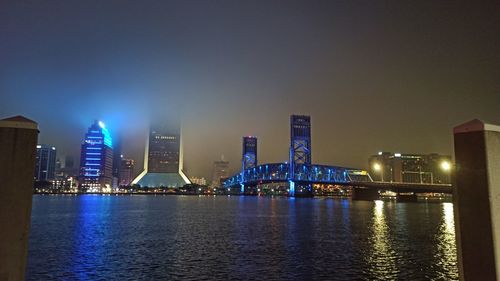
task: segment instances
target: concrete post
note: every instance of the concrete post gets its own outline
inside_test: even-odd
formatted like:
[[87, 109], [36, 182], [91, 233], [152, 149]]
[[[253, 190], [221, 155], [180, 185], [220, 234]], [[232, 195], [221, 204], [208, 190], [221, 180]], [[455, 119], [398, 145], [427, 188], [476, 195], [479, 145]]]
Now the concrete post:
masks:
[[0, 120], [0, 221], [0, 280], [24, 280], [27, 256], [29, 226], [30, 224], [36, 150], [38, 132], [37, 123], [20, 116]]
[[454, 138], [456, 169], [454, 196], [453, 195], [458, 257], [460, 280], [495, 280], [500, 279], [500, 126], [486, 124], [479, 120], [474, 120], [454, 128]]

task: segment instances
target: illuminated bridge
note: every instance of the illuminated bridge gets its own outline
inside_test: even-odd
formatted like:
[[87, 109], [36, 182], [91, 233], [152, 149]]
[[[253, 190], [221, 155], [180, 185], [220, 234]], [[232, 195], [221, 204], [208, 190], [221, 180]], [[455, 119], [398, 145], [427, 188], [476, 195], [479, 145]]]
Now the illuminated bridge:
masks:
[[325, 165], [311, 164], [311, 122], [309, 116], [292, 115], [290, 119], [290, 157], [288, 162], [278, 163], [257, 164], [257, 138], [250, 136], [243, 138], [242, 168], [241, 172], [225, 180], [223, 184], [223, 188], [239, 188], [242, 194], [249, 193], [258, 185], [275, 184], [286, 186], [286, 190], [289, 196], [313, 196], [312, 185], [317, 184], [348, 186], [353, 187], [353, 197], [371, 199], [378, 195], [379, 190], [386, 190], [398, 193], [452, 193], [451, 185], [415, 183], [402, 183], [374, 182], [366, 171], [359, 169]]
[[333, 184], [342, 184], [346, 185], [353, 182], [374, 182], [366, 171], [335, 166], [319, 165], [307, 165], [301, 164], [297, 165], [298, 168], [295, 172], [293, 178], [290, 175], [290, 165], [286, 162], [284, 163], [272, 163], [260, 165], [246, 169], [242, 172], [228, 179], [224, 183], [224, 187], [231, 187], [243, 185], [250, 186], [267, 183], [290, 182], [298, 184], [320, 183]]

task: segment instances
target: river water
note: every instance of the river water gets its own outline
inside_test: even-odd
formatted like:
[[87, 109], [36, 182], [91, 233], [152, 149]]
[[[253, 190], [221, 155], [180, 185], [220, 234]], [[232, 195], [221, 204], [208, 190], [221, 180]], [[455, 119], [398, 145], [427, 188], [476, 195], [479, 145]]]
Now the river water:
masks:
[[453, 205], [449, 203], [411, 203], [351, 201], [347, 199], [219, 196], [215, 197], [138, 195], [134, 196], [110, 196], [88, 195], [84, 196], [36, 195], [33, 199], [32, 221], [29, 245], [27, 280], [458, 280], [453, 214]]

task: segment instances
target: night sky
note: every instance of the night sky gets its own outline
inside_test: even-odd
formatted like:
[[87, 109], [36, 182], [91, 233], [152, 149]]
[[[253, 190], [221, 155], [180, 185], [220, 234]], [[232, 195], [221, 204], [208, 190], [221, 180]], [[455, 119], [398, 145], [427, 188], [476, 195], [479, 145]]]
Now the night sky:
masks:
[[313, 129], [313, 162], [366, 168], [368, 156], [379, 151], [452, 154], [452, 127], [475, 117], [500, 124], [500, 5], [498, 1], [372, 1], [74, 1], [12, 1], [0, 0], [0, 118], [20, 114], [39, 122], [40, 131], [39, 142], [57, 146], [59, 157], [78, 154], [85, 131], [94, 119], [103, 119], [112, 134], [122, 138], [123, 154], [138, 161], [137, 173], [142, 167], [143, 152], [149, 116], [182, 116], [185, 159], [185, 168], [190, 176], [210, 176], [212, 162], [223, 154], [234, 170], [240, 167], [241, 136], [256, 135], [259, 139], [259, 162], [282, 162], [288, 159], [289, 114], [311, 114]]

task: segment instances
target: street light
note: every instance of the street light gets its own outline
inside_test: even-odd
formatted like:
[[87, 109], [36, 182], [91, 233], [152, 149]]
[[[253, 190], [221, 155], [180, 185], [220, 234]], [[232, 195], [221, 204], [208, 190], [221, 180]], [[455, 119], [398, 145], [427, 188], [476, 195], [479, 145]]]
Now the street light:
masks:
[[376, 172], [380, 172], [381, 176], [381, 180], [382, 182], [384, 181], [382, 167], [379, 163], [375, 163], [373, 164], [373, 168]]
[[451, 170], [451, 165], [449, 161], [444, 161], [442, 162], [441, 163], [441, 168], [443, 171], [447, 171], [446, 172]]

